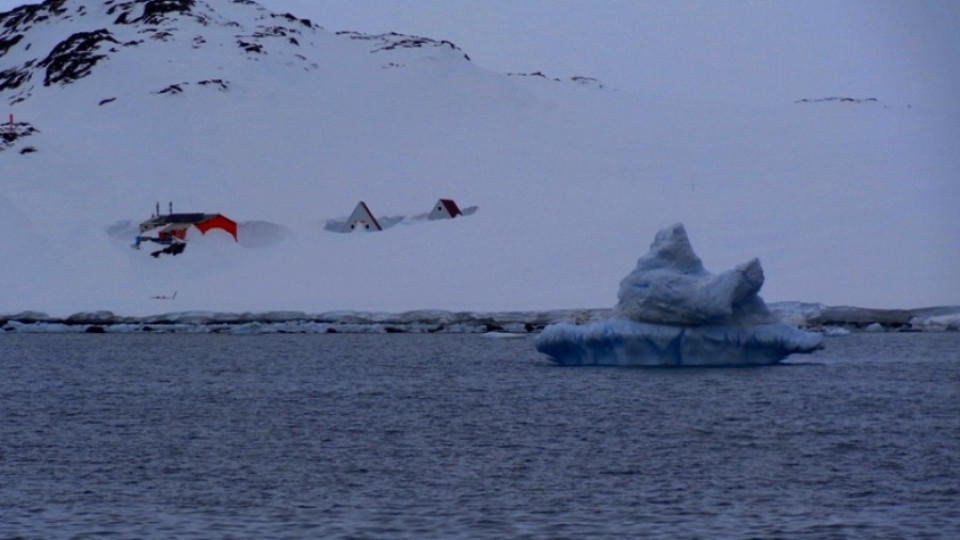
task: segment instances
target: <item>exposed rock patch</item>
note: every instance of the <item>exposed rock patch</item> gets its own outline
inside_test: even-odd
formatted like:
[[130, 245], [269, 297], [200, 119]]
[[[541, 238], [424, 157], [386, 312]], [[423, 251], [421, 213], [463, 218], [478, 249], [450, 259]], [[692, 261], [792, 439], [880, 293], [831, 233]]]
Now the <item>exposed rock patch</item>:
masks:
[[[28, 122], [16, 122], [11, 126], [9, 123], [0, 125], [0, 152], [12, 147], [17, 141], [32, 135], [38, 131], [33, 125]], [[32, 147], [27, 147], [21, 150], [21, 153], [29, 153], [37, 151]]]
[[[172, 84], [167, 87], [155, 93], [160, 94], [169, 94], [173, 95], [182, 93], [182, 88], [180, 84]], [[183, 83], [186, 84], [188, 83]]]
[[[112, 6], [108, 11], [109, 15], [117, 14], [114, 24], [132, 24], [143, 23], [155, 25], [168, 20], [172, 14], [188, 14], [195, 4], [194, 0], [147, 0], [146, 2], [138, 1], [123, 2]], [[134, 16], [134, 12], [142, 5], [142, 11], [139, 16]]]
[[215, 88], [223, 92], [229, 91], [230, 86], [230, 82], [222, 79], [212, 79], [202, 80], [195, 83], [185, 82], [172, 84], [158, 91], [152, 93], [157, 94], [176, 95], [184, 92], [185, 88], [193, 84], [204, 87]]
[[225, 81], [221, 79], [212, 79], [208, 80], [203, 80], [196, 83], [202, 86], [209, 86], [214, 87], [222, 91], [227, 91], [229, 88], [229, 82]]
[[[379, 34], [366, 34], [354, 31], [339, 31], [336, 35], [343, 35], [355, 40], [372, 41], [374, 45], [370, 52], [373, 53], [408, 48], [437, 47], [448, 47], [452, 50], [462, 52], [460, 48], [453, 43], [447, 40], [437, 40], [416, 36], [405, 35], [394, 32]], [[470, 61], [469, 55], [463, 54], [464, 59]]]
[[0, 59], [7, 53], [7, 51], [22, 40], [23, 36], [22, 34], [17, 34], [12, 37], [7, 38], [3, 37], [0, 37]]
[[[507, 76], [514, 77], [532, 77], [541, 78], [545, 80], [551, 80], [555, 82], [564, 82], [560, 77], [550, 77], [540, 71], [535, 71], [533, 72], [512, 72], [506, 73]], [[593, 86], [603, 90], [604, 86], [597, 78], [582, 76], [573, 76], [568, 79], [569, 81], [586, 86]]]
[[66, 40], [58, 44], [45, 59], [38, 63], [38, 67], [46, 67], [44, 86], [55, 84], [65, 85], [89, 75], [94, 66], [100, 61], [107, 58], [107, 54], [97, 54], [100, 44], [104, 42], [119, 44], [110, 31], [105, 29], [101, 29], [91, 32], [81, 32], [73, 34]]
[[32, 24], [42, 22], [51, 18], [51, 17], [64, 15], [67, 11], [63, 6], [66, 0], [48, 0], [40, 4], [31, 4], [20, 6], [7, 13], [0, 16], [0, 28], [17, 32], [22, 32], [28, 30]]
[[[295, 16], [290, 13], [283, 14], [271, 14], [271, 17], [276, 18], [282, 18], [289, 22], [293, 23], [295, 22], [300, 24], [308, 28], [314, 28], [314, 26], [310, 19], [302, 19]], [[237, 3], [247, 3], [241, 0], [242, 1]]]
[[[41, 86], [33, 83], [42, 79], [44, 87], [68, 85], [89, 76], [99, 64], [131, 47], [184, 40], [195, 49], [206, 48], [212, 43], [222, 46], [233, 44], [252, 60], [261, 60], [270, 53], [276, 53], [285, 65], [301, 67], [309, 71], [319, 66], [297, 50], [312, 44], [309, 35], [321, 26], [287, 13], [272, 13], [250, 0], [230, 0], [233, 4], [249, 6], [252, 17], [240, 21], [227, 19], [218, 13], [213, 2], [201, 0], [98, 0], [99, 10], [88, 9], [94, 4], [78, 0], [48, 0], [40, 4], [25, 5], [0, 15], [0, 58], [18, 57], [17, 63], [0, 64], [0, 92], [4, 101], [14, 104], [30, 99]], [[393, 33], [374, 35], [351, 32], [339, 32], [348, 39], [368, 41], [371, 45], [370, 52], [436, 47], [461, 51], [453, 42]], [[35, 42], [32, 33], [38, 23], [61, 23], [71, 20], [81, 24], [68, 25], [74, 33], [51, 48], [42, 39]], [[154, 93], [176, 94], [178, 89], [172, 86]], [[197, 25], [207, 28], [218, 27], [215, 34], [206, 34]], [[226, 91], [229, 83], [213, 81], [219, 90]], [[32, 47], [40, 51], [24, 55]], [[390, 67], [403, 67], [402, 63], [393, 63]], [[186, 90], [181, 83], [179, 91]]]
[[241, 39], [237, 39], [237, 44], [240, 48], [247, 52], [252, 53], [264, 53], [263, 45], [258, 43], [253, 43], [244, 41]]
[[29, 82], [32, 77], [32, 72], [29, 68], [30, 64], [25, 67], [19, 68], [15, 67], [0, 71], [0, 91], [11, 90], [17, 89]]
[[858, 104], [869, 103], [879, 103], [878, 99], [874, 98], [862, 98], [840, 97], [826, 97], [824, 98], [810, 99], [806, 98], [795, 101], [795, 103], [823, 103], [827, 102], [848, 103]]

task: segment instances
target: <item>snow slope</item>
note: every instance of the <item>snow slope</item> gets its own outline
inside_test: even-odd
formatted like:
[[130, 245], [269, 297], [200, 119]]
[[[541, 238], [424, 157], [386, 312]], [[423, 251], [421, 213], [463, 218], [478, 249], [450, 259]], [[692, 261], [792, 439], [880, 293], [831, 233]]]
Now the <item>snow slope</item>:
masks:
[[[62, 314], [98, 309], [133, 315], [180, 310], [508, 310], [611, 306], [620, 280], [662, 226], [683, 221], [700, 256], [721, 268], [759, 256], [767, 276], [763, 298], [886, 308], [960, 304], [959, 112], [881, 102], [812, 101], [775, 107], [655, 100], [626, 96], [594, 83], [497, 74], [476, 65], [455, 44], [399, 35], [336, 34], [312, 22], [270, 12], [247, 0], [155, 0], [132, 2], [57, 0], [7, 13], [0, 22], [0, 112], [38, 130], [0, 147], [0, 314], [31, 310]], [[193, 234], [183, 256], [155, 258], [130, 248], [139, 222], [171, 200], [177, 212], [220, 212], [240, 222], [240, 243], [223, 233]], [[41, 63], [72, 35], [104, 29], [111, 34], [86, 50], [86, 57], [101, 56], [83, 77], [44, 84], [57, 62]], [[379, 217], [406, 219], [382, 232], [342, 234], [324, 230], [328, 221], [345, 219], [361, 199]], [[442, 196], [479, 209], [471, 216], [439, 221], [414, 220]], [[57, 76], [83, 71], [83, 55], [65, 54]], [[174, 302], [152, 299], [178, 292]]]

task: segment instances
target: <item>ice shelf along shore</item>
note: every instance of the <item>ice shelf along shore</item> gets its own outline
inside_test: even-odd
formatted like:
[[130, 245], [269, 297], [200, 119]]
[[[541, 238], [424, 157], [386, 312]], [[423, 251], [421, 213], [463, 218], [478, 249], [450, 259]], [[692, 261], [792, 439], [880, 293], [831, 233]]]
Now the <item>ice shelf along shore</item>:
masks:
[[[340, 311], [313, 313], [293, 311], [245, 312], [190, 311], [172, 312], [143, 316], [126, 316], [107, 311], [78, 312], [63, 318], [34, 311], [0, 314], [0, 334], [33, 333], [213, 333], [243, 334], [390, 333], [506, 333], [516, 335], [537, 335], [547, 326], [563, 322], [583, 324], [608, 319], [613, 316], [612, 308], [584, 308], [542, 311], [482, 312], [431, 310], [417, 310], [397, 313], [357, 311]], [[784, 322], [829, 336], [841, 336], [854, 332], [960, 332], [960, 306], [944, 306], [913, 309], [875, 309], [844, 306], [826, 306], [815, 303], [791, 301], [768, 304], [768, 309]]]
[[757, 258], [717, 275], [707, 271], [693, 250], [683, 224], [676, 224], [658, 232], [647, 254], [639, 259], [635, 269], [621, 281], [617, 304], [610, 319], [582, 325], [562, 323], [547, 326], [537, 339], [536, 348], [554, 362], [563, 365], [660, 366], [740, 366], [774, 364], [795, 353], [810, 353], [823, 347], [822, 334], [804, 331], [784, 323], [770, 311], [758, 293], [764, 282], [763, 270]]
[[[38, 311], [0, 312], [0, 335], [23, 333], [211, 333], [244, 334], [437, 333], [505, 334], [535, 336], [546, 328], [563, 323], [583, 325], [611, 319], [618, 312], [609, 307], [522, 311], [474, 312], [421, 309], [402, 312], [332, 311], [312, 313], [296, 311], [233, 312], [215, 311], [181, 311], [135, 316], [119, 314], [105, 310], [80, 312], [65, 316], [54, 316]], [[857, 332], [960, 332], [960, 306], [941, 306], [910, 309], [876, 309], [847, 306], [828, 306], [810, 302], [786, 301], [766, 304], [773, 317], [793, 326], [835, 337]]]

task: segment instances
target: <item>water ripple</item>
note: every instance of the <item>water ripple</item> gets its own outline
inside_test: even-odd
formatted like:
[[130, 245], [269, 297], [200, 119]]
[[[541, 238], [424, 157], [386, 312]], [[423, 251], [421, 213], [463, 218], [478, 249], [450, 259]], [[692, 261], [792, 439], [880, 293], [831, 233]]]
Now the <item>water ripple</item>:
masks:
[[0, 442], [0, 539], [27, 538], [639, 538], [960, 538], [960, 401], [958, 397], [960, 335], [855, 335], [835, 339], [801, 365], [748, 369], [655, 370], [552, 367], [534, 353], [530, 340], [488, 340], [475, 336], [369, 335], [228, 336], [224, 335], [0, 335]]

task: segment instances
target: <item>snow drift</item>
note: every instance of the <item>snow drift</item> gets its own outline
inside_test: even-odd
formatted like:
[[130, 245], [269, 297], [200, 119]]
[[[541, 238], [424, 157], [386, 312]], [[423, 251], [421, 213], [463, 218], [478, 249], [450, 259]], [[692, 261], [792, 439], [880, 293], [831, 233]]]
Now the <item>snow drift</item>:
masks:
[[[54, 0], [0, 14], [0, 120], [15, 119], [0, 148], [0, 314], [39, 311], [55, 317], [104, 309], [122, 316], [146, 316], [160, 312], [389, 311], [432, 309], [473, 312], [586, 308], [613, 304], [609, 287], [640, 249], [629, 233], [679, 221], [702, 233], [702, 256], [724, 267], [758, 253], [771, 276], [764, 290], [765, 298], [884, 308], [960, 304], [960, 212], [958, 111], [927, 110], [923, 104], [836, 101], [793, 103], [804, 96], [785, 96], [782, 107], [675, 101], [632, 95], [598, 84], [494, 73], [475, 64], [455, 44], [426, 37], [332, 31], [292, 14], [273, 13], [248, 0], [108, 1]], [[227, 234], [186, 235], [190, 246], [181, 256], [155, 259], [129, 248], [136, 235], [124, 231], [147, 218], [158, 201], [187, 212], [220, 212], [239, 223], [238, 243]], [[378, 218], [427, 213], [438, 198], [450, 198], [482, 209], [471, 216], [440, 220], [404, 219], [382, 233], [349, 236], [324, 229], [365, 200]]]
[[581, 326], [563, 323], [546, 327], [537, 340], [537, 349], [561, 365], [679, 366], [728, 366], [773, 364], [794, 353], [808, 353], [822, 348], [822, 336], [817, 333], [805, 332], [780, 322], [770, 312], [758, 294], [764, 280], [763, 271], [758, 258], [716, 276], [707, 272], [692, 248], [682, 223], [659, 231], [649, 252], [638, 260], [636, 268], [622, 280], [614, 318]]

